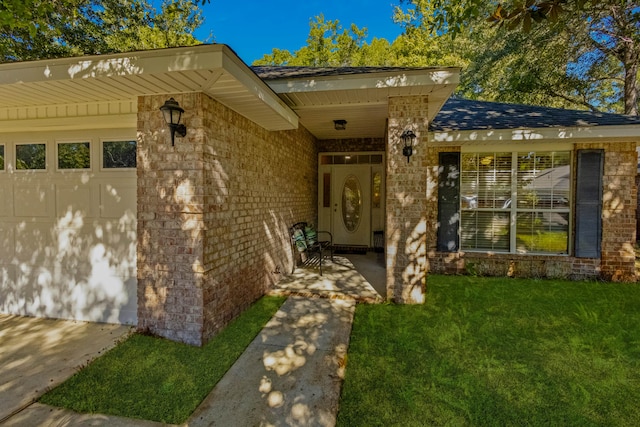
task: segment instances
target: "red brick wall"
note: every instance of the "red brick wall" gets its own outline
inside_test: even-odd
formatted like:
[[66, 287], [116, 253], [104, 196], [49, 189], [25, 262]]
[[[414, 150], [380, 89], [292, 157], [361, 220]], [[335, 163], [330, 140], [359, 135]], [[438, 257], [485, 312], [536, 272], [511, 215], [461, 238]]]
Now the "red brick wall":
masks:
[[315, 138], [303, 128], [293, 131], [269, 132], [205, 95], [194, 93], [173, 96], [185, 110], [184, 119], [188, 132], [186, 138], [177, 138], [173, 148], [159, 108], [170, 95], [139, 98], [138, 114], [138, 268], [139, 328], [171, 339], [201, 346], [264, 293], [270, 285], [280, 278], [280, 272], [290, 270], [293, 262], [289, 244], [288, 227], [296, 221], [316, 221], [317, 191], [317, 150]]

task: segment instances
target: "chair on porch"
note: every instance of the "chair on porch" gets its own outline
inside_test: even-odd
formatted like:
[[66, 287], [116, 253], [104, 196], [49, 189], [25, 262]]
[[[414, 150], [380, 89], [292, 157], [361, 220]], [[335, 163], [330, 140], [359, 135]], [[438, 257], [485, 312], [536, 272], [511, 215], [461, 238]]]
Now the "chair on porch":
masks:
[[[290, 232], [294, 262], [292, 274], [297, 266], [298, 253], [302, 259], [302, 265], [319, 265], [320, 275], [322, 275], [323, 259], [326, 255], [327, 251], [329, 252], [331, 261], [333, 261], [333, 240], [331, 232], [317, 230], [305, 222], [299, 222], [290, 227]], [[318, 235], [327, 236], [328, 240], [319, 240]]]

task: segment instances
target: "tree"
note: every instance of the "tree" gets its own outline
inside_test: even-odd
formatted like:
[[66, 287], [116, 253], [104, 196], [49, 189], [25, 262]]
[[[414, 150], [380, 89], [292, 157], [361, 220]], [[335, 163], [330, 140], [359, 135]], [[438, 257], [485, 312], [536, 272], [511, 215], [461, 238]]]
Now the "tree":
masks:
[[[503, 90], [531, 95], [541, 100], [543, 104], [563, 102], [584, 108], [638, 114], [638, 93], [640, 89], [638, 66], [640, 59], [640, 7], [630, 0], [546, 0], [508, 1], [503, 4], [494, 1], [466, 0], [459, 1], [437, 0], [412, 0], [403, 2], [409, 6], [405, 14], [409, 17], [410, 25], [427, 29], [438, 34], [448, 33], [455, 37], [463, 31], [483, 29], [490, 23], [499, 29], [495, 36], [488, 41], [475, 63], [475, 70], [492, 73], [514, 71], [499, 67], [520, 54], [522, 67], [515, 67], [519, 79], [510, 79], [517, 86]], [[539, 71], [550, 71], [556, 78], [550, 79]], [[474, 90], [482, 90], [487, 88], [476, 84]], [[546, 50], [553, 50], [555, 55], [548, 55]], [[540, 56], [537, 61], [532, 52]], [[482, 77], [487, 84], [487, 75]]]
[[57, 165], [58, 169], [85, 169], [90, 168], [90, 142], [84, 142], [82, 143], [61, 143], [57, 144]]
[[[55, 0], [49, 1], [23, 0], [0, 0], [0, 51], [2, 55], [1, 62], [16, 61], [88, 54], [96, 54], [199, 44], [193, 33], [202, 22], [201, 14], [192, 0], [163, 0], [159, 12], [146, 0]], [[30, 9], [24, 5], [32, 5]]]
[[[411, 10], [428, 22], [432, 28], [442, 31], [457, 33], [462, 29], [484, 19], [497, 24], [505, 24], [513, 28], [521, 25], [524, 31], [530, 30], [533, 24], [548, 21], [555, 22], [563, 16], [598, 4], [600, 0], [505, 0], [501, 1], [493, 0], [417, 0], [400, 0], [405, 4], [411, 4]], [[429, 14], [424, 13], [429, 10]]]
[[292, 53], [287, 50], [274, 48], [271, 54], [266, 54], [259, 60], [255, 61], [253, 65], [282, 65], [315, 66], [319, 67], [328, 66], [334, 66], [389, 65], [389, 59], [388, 50], [390, 46], [386, 40], [380, 39], [373, 39], [370, 45], [366, 43], [367, 28], [360, 29], [354, 23], [347, 29], [343, 28], [338, 20], [326, 20], [322, 14], [310, 20], [310, 29], [306, 45]]

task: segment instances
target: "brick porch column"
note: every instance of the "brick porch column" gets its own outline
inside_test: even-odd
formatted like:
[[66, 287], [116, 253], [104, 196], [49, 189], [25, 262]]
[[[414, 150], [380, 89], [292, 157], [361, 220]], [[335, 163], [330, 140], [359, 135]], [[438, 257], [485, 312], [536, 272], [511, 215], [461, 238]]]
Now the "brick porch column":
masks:
[[[389, 99], [388, 115], [389, 119], [386, 153], [386, 251], [387, 297], [398, 303], [417, 304], [424, 302], [427, 263], [426, 242], [427, 164], [428, 96], [410, 96], [408, 97], [393, 97]], [[400, 137], [405, 129], [411, 129], [417, 137], [414, 141], [413, 154], [408, 162], [402, 152], [404, 146]]]
[[183, 138], [176, 137], [175, 146], [171, 145], [170, 132], [159, 109], [171, 95], [139, 97], [138, 105], [137, 175], [138, 191], [137, 203], [138, 235], [137, 257], [138, 283], [138, 328], [166, 338], [194, 345], [203, 345], [204, 315], [203, 282], [204, 278], [203, 247], [205, 225], [203, 212], [204, 198], [202, 190], [204, 183], [203, 150], [205, 135], [202, 129], [202, 94], [173, 95], [185, 110], [183, 121], [187, 127], [187, 136]]

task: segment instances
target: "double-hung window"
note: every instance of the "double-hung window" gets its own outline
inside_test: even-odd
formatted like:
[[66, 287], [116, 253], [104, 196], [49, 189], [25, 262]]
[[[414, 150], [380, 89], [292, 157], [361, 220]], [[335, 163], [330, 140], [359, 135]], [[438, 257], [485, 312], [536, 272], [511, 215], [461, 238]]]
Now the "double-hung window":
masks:
[[460, 159], [460, 249], [470, 251], [484, 251], [514, 253], [569, 254], [571, 163], [571, 151], [527, 151], [523, 152], [488, 152], [462, 153]]

